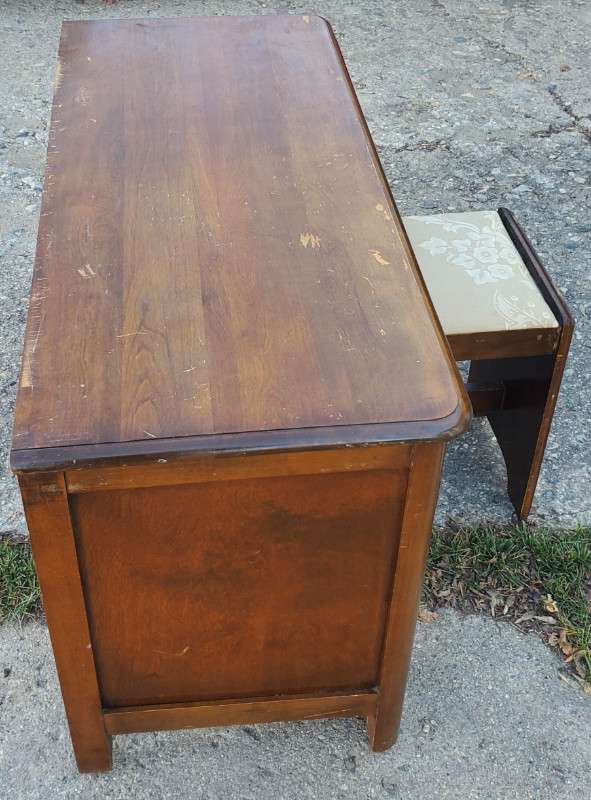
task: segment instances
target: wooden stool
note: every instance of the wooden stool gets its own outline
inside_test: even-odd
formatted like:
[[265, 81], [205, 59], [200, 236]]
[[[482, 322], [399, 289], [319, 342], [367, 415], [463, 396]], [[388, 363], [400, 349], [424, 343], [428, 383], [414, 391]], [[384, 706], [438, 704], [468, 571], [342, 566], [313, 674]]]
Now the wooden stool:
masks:
[[508, 493], [520, 519], [525, 519], [530, 511], [573, 330], [572, 316], [522, 229], [510, 211], [501, 207], [498, 212], [491, 211], [404, 217], [403, 222], [426, 285], [455, 359], [471, 361], [467, 387], [475, 415], [486, 415], [500, 446], [507, 467]]

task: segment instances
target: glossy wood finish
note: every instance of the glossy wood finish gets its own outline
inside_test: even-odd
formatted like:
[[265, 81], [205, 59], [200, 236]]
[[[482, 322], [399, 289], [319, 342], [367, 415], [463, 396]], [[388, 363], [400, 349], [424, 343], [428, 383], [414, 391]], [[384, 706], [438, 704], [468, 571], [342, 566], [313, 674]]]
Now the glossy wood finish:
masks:
[[109, 735], [122, 732], [359, 714], [373, 717], [373, 747], [387, 747], [397, 729], [444, 443], [467, 427], [469, 403], [408, 248], [394, 205], [338, 49], [326, 22], [309, 16], [232, 18], [65, 23], [62, 38], [35, 271], [10, 463], [20, 476], [78, 766], [83, 772], [109, 768]]
[[407, 426], [401, 423], [385, 423], [381, 425], [367, 425], [288, 430], [201, 437], [188, 437], [109, 444], [55, 447], [29, 450], [12, 450], [10, 457], [11, 468], [17, 473], [65, 470], [69, 472], [116, 467], [147, 467], [167, 461], [170, 465], [185, 462], [193, 457], [213, 454], [217, 457], [238, 456], [250, 453], [281, 455], [288, 453], [306, 453], [316, 450], [362, 448], [369, 446], [388, 446], [395, 443], [406, 444], [411, 441], [432, 440], [447, 441], [461, 434], [469, 424], [471, 411], [465, 392], [460, 392], [460, 402], [455, 413], [447, 420], [448, 428], [442, 431], [442, 420], [427, 420]]
[[423, 420], [440, 420], [439, 435], [462, 417], [461, 399], [446, 357], [446, 347], [413, 272], [396, 211], [347, 74], [326, 22], [317, 18], [292, 15], [237, 18], [64, 22], [61, 44], [32, 295], [13, 438], [15, 450], [216, 435], [374, 425], [400, 423], [412, 439]]

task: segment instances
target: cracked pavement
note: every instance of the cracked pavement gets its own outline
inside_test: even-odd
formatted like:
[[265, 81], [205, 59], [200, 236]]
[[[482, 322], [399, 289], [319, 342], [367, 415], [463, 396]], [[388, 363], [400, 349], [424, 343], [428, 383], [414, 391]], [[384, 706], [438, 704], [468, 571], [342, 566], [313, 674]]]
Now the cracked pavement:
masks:
[[[571, 526], [591, 517], [590, 406], [591, 234], [591, 5], [585, 0], [358, 0], [276, 0], [116, 0], [0, 0], [0, 300], [3, 312], [0, 318], [0, 534], [23, 538], [26, 531], [16, 483], [8, 468], [8, 449], [33, 260], [60, 24], [62, 19], [290, 12], [322, 15], [332, 22], [396, 201], [403, 215], [509, 207], [518, 217], [567, 300], [577, 324], [531, 519], [536, 522]], [[115, 771], [110, 777], [76, 776], [46, 634], [39, 627], [0, 627], [0, 667], [10, 671], [0, 682], [0, 798], [99, 797], [318, 797], [415, 797], [422, 794], [439, 798], [587, 798], [591, 758], [589, 701], [559, 680], [559, 661], [536, 640], [479, 618], [460, 618], [450, 612], [430, 626], [420, 625], [400, 742], [383, 757], [370, 754], [360, 720], [257, 727], [254, 736], [242, 729], [118, 738]], [[502, 460], [486, 422], [479, 420], [447, 450], [436, 523], [505, 522], [511, 518]]]

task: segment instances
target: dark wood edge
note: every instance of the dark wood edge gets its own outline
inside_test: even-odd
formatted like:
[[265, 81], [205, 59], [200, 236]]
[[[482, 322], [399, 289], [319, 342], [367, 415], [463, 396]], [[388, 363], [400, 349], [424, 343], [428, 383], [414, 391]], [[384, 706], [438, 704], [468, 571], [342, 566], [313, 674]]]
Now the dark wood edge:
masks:
[[448, 341], [456, 361], [467, 361], [498, 358], [531, 356], [552, 354], [556, 351], [561, 334], [561, 327], [511, 330], [488, 332], [452, 334], [448, 335]]
[[325, 427], [163, 439], [149, 439], [117, 443], [108, 443], [29, 449], [12, 449], [10, 460], [12, 470], [18, 474], [31, 471], [51, 471], [102, 465], [125, 466], [153, 462], [165, 457], [169, 461], [205, 453], [213, 453], [219, 456], [240, 454], [293, 452], [329, 448], [363, 447], [427, 441], [447, 441], [462, 433], [469, 425], [472, 411], [466, 394], [464, 403], [458, 404], [453, 414], [445, 418], [427, 421]]
[[374, 711], [377, 698], [376, 691], [340, 693], [329, 695], [297, 695], [280, 697], [209, 701], [190, 703], [127, 707], [116, 709], [103, 709], [105, 728], [110, 735], [191, 728], [293, 721], [311, 719], [356, 716], [367, 716]]
[[574, 327], [574, 320], [564, 300], [549, 275], [526, 235], [512, 213], [509, 209], [499, 208], [498, 213], [509, 235], [537, 286], [539, 290], [561, 326], [561, 333], [556, 350], [553, 370], [543, 415], [525, 494], [518, 513], [520, 519], [525, 519], [530, 511], [556, 403], [562, 380]]
[[564, 335], [568, 335], [569, 344], [574, 326], [574, 320], [565, 302], [519, 223], [511, 211], [503, 207], [499, 207], [498, 213], [507, 232], [541, 294], [555, 316], [561, 327]]

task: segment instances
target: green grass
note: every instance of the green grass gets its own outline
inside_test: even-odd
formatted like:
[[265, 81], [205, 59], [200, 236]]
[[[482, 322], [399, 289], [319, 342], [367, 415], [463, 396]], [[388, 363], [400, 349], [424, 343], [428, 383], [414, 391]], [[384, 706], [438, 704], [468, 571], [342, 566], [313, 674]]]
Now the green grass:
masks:
[[[510, 621], [524, 625], [546, 631], [549, 642], [571, 656], [578, 676], [591, 683], [591, 526], [582, 526], [574, 530], [543, 529], [522, 525], [503, 529], [495, 529], [483, 526], [451, 532], [446, 530], [435, 533], [429, 554], [425, 585], [425, 596], [432, 605], [451, 605], [505, 617]], [[554, 627], [550, 618], [557, 620]]]
[[21, 620], [39, 615], [41, 611], [40, 593], [34, 564], [29, 544], [4, 542], [0, 542], [0, 621], [7, 619]]

